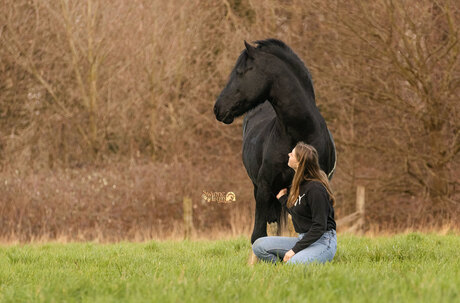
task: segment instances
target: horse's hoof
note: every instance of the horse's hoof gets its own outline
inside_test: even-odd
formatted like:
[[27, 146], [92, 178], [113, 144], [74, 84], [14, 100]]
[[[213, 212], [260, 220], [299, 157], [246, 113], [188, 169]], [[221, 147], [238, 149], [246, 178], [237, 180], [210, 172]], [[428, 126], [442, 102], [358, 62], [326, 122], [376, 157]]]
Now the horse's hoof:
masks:
[[256, 263], [257, 263], [259, 259], [257, 257], [252, 250], [251, 251], [248, 261], [248, 265], [252, 266]]

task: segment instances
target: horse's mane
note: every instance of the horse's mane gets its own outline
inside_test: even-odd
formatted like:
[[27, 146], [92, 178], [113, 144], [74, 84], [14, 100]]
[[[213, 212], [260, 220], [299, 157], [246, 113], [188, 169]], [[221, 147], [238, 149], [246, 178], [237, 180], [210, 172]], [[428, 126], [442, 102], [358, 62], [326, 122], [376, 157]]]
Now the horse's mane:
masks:
[[270, 38], [272, 39], [260, 40], [254, 42], [257, 44], [257, 49], [261, 50], [276, 56], [289, 65], [297, 76], [304, 87], [310, 91], [311, 91], [314, 101], [315, 95], [313, 87], [313, 83], [311, 75], [308, 69], [305, 65], [303, 61], [298, 57], [290, 47], [280, 40]]

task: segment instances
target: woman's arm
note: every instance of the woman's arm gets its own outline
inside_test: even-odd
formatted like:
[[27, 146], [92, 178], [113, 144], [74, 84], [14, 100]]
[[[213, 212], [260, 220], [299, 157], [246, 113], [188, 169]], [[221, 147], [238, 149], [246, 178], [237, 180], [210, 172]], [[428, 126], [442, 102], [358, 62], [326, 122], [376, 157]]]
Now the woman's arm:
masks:
[[296, 253], [306, 248], [312, 244], [316, 241], [326, 232], [327, 226], [327, 220], [329, 209], [329, 201], [327, 192], [323, 186], [319, 184], [317, 186], [316, 184], [308, 191], [307, 200], [307, 204], [310, 206], [312, 214], [312, 223], [311, 227], [301, 240], [296, 243], [292, 249]]
[[287, 201], [290, 189], [290, 187], [282, 189], [279, 193], [278, 193], [276, 197], [280, 202], [282, 206], [286, 206]]
[[277, 197], [278, 200], [281, 196], [286, 195], [287, 191], [287, 188], [282, 189], [279, 193], [278, 193], [276, 197]]

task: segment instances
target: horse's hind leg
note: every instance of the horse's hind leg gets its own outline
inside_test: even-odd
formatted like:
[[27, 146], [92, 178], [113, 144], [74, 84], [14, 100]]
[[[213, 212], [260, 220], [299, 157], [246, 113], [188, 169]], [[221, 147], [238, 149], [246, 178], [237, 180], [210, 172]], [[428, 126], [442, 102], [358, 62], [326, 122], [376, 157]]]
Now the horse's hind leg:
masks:
[[289, 229], [289, 224], [290, 224], [287, 210], [285, 209], [287, 208], [283, 208], [281, 211], [279, 223], [277, 225], [277, 235], [280, 236], [292, 236], [291, 233], [291, 232]]

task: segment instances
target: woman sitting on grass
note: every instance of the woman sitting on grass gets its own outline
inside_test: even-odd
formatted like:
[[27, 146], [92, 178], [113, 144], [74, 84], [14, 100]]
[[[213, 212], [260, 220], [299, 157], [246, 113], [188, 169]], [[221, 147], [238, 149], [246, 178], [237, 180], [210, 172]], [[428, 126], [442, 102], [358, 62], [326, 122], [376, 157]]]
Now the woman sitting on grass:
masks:
[[285, 188], [278, 193], [277, 197], [282, 205], [286, 207], [288, 212], [291, 216], [294, 228], [299, 235], [298, 237], [291, 237], [269, 236], [260, 238], [255, 241], [252, 248], [255, 255], [263, 261], [276, 263], [280, 257], [287, 263], [310, 263], [316, 261], [322, 263], [332, 260], [337, 249], [336, 224], [334, 220], [334, 204], [335, 200], [326, 175], [320, 168], [318, 160], [318, 153], [314, 147], [303, 142], [299, 142], [289, 154], [288, 166], [296, 171], [289, 191]]

